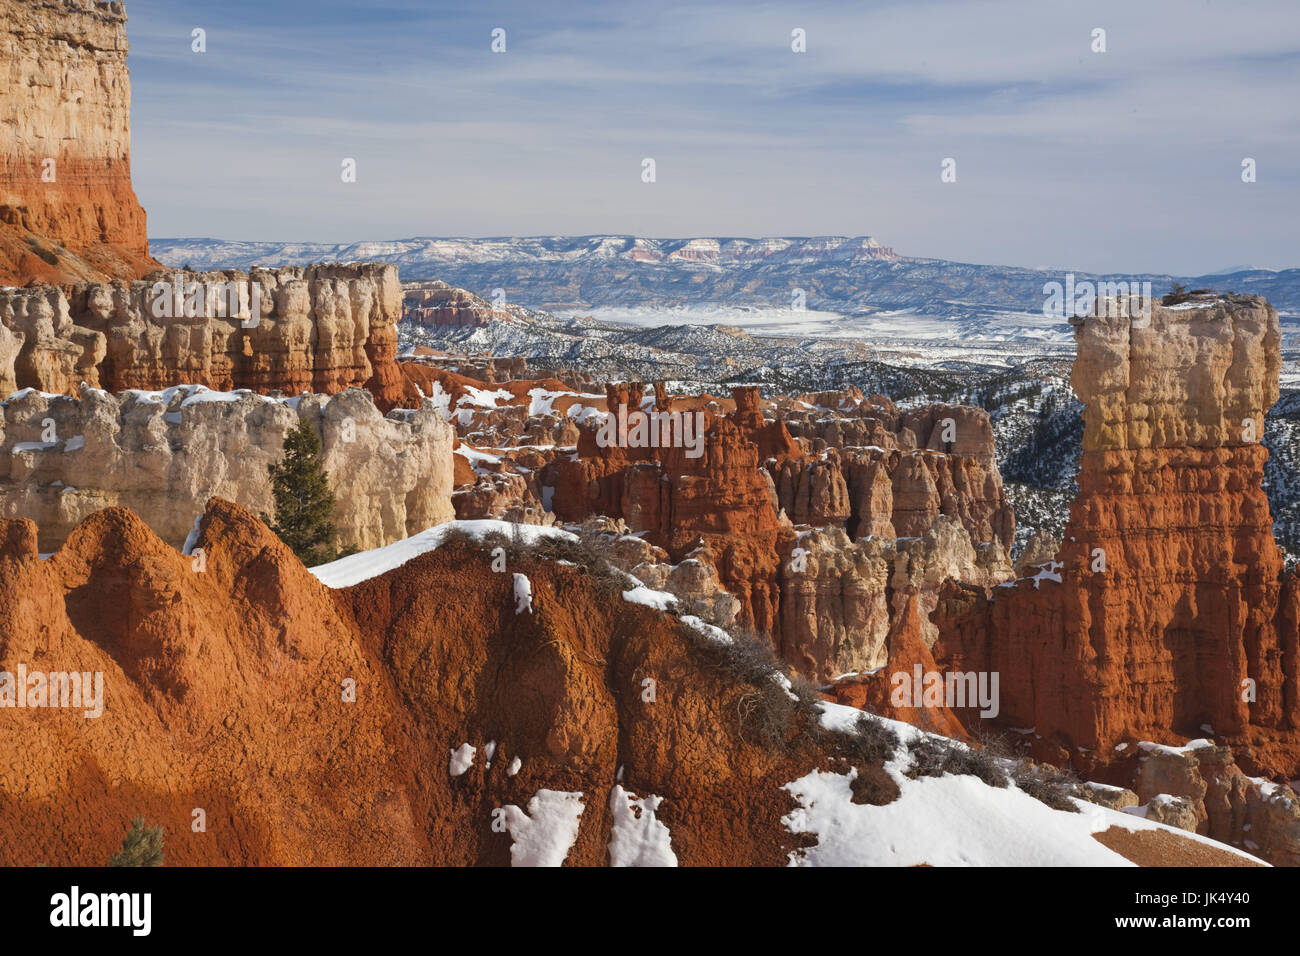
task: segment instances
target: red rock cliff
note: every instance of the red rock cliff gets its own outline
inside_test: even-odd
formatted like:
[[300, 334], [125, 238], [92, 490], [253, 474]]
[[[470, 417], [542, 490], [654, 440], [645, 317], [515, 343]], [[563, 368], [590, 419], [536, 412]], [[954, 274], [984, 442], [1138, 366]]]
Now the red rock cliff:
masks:
[[[621, 599], [624, 581], [560, 559], [563, 541], [511, 556], [512, 574], [493, 571], [488, 544], [446, 538], [434, 550], [413, 550], [399, 567], [331, 591], [249, 512], [214, 498], [200, 525], [203, 568], [165, 544], [127, 509], [107, 509], [84, 521], [56, 555], [43, 560], [31, 521], [0, 521], [0, 673], [20, 676], [25, 705], [18, 707], [9, 681], [0, 708], [0, 860], [33, 864], [103, 866], [136, 815], [164, 828], [166, 865], [785, 865], [821, 848], [833, 863], [861, 839], [799, 825], [804, 800], [789, 787], [815, 770], [842, 781], [841, 809], [907, 799], [883, 760], [905, 761], [913, 743], [885, 740], [874, 723], [855, 733], [851, 714], [825, 714], [794, 700], [770, 673], [675, 615]], [[914, 801], [902, 809], [911, 826], [951, 832], [952, 843], [967, 840], [984, 819], [943, 813]], [[1066, 862], [1055, 826], [1019, 838], [1039, 859]], [[1170, 835], [1161, 855], [1166, 864], [1206, 864], [1205, 847]], [[532, 613], [516, 613], [516, 574], [528, 578]], [[1220, 852], [1209, 862], [1241, 862]], [[573, 826], [556, 828], [555, 812]]]
[[1171, 742], [1212, 733], [1233, 744], [1243, 765], [1253, 772], [1300, 774], [1300, 698], [1297, 694], [1297, 591], [1294, 578], [1284, 581], [1267, 499], [1261, 489], [1263, 416], [1278, 397], [1279, 339], [1277, 312], [1257, 295], [1197, 300], [1183, 307], [1155, 308], [1148, 327], [1127, 318], [1090, 317], [1078, 323], [1074, 389], [1087, 408], [1079, 488], [1056, 567], [987, 598], [975, 589], [951, 586], [939, 604], [936, 661], [955, 670], [995, 670], [1001, 674], [1001, 719], [1010, 725], [1035, 728], [1042, 748], [1056, 758], [1101, 765], [1115, 758], [1115, 745], [1134, 738]]
[[149, 258], [145, 215], [132, 188], [130, 166], [130, 83], [127, 67], [126, 17], [122, 3], [85, 0], [0, 0], [0, 124], [8, 131], [0, 141], [0, 285], [22, 285], [34, 279], [51, 282], [141, 276], [158, 265]]
[[[509, 865], [512, 837], [492, 824], [498, 807], [530, 807], [539, 790], [571, 791], [584, 805], [567, 863], [598, 866], [609, 858], [615, 785], [638, 796], [668, 795], [658, 816], [671, 830], [672, 851], [682, 865], [782, 865], [797, 844], [781, 819], [795, 806], [781, 787], [819, 765], [833, 765], [833, 742], [805, 730], [794, 713], [780, 746], [750, 740], [737, 705], [753, 688], [720, 668], [721, 652], [670, 614], [621, 600], [618, 581], [603, 589], [586, 569], [533, 557], [514, 564], [532, 581], [533, 613], [516, 615], [511, 574], [494, 573], [488, 551], [463, 542], [419, 555], [398, 569], [336, 592], [326, 589], [250, 512], [214, 498], [201, 524], [202, 572], [124, 508], [107, 509], [84, 521], [55, 557], [42, 560], [32, 522], [0, 520], [0, 672], [17, 673], [19, 667], [102, 674], [102, 714], [88, 720], [80, 710], [0, 708], [0, 859], [54, 865], [102, 865], [119, 845], [127, 822], [138, 813], [165, 827], [168, 865]], [[468, 769], [451, 770], [448, 756], [466, 743], [477, 751]], [[642, 695], [646, 676], [658, 680], [664, 703], [648, 707]], [[206, 812], [206, 831], [191, 829], [195, 807]]]
[[[809, 456], [787, 428], [779, 408], [769, 421], [756, 387], [733, 389], [734, 412], [725, 416], [706, 409], [702, 454], [692, 458], [681, 448], [645, 448], [602, 445], [595, 426], [579, 432], [576, 455], [555, 457], [541, 472], [539, 483], [552, 489], [549, 506], [561, 520], [576, 522], [595, 514], [619, 519], [679, 560], [692, 556], [714, 565], [722, 587], [739, 601], [739, 622], [770, 636], [784, 658], [803, 674], [826, 680], [847, 671], [868, 670], [884, 663], [887, 635], [911, 597], [919, 595], [919, 634], [927, 648], [938, 635], [927, 615], [934, 609], [940, 583], [952, 577], [987, 585], [1011, 576], [1002, 541], [1011, 535], [1011, 520], [992, 453], [992, 435], [983, 411], [943, 406], [915, 413], [901, 426], [895, 413], [888, 435], [891, 449], [831, 449]], [[605, 407], [673, 411], [683, 404], [658, 387], [652, 400], [640, 384], [608, 386]], [[842, 469], [872, 467], [879, 494], [855, 484], [851, 495]], [[957, 442], [942, 443], [936, 424], [950, 418]], [[861, 540], [852, 542], [841, 527], [851, 518]], [[827, 530], [798, 532], [794, 524]], [[911, 451], [900, 452], [898, 435]], [[840, 395], [828, 398], [840, 410]]]

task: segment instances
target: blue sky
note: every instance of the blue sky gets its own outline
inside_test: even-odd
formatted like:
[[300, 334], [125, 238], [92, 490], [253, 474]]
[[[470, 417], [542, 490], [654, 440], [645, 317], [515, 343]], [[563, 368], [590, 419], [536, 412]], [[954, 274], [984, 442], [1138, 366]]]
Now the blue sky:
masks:
[[[1191, 274], [1244, 264], [1273, 268], [1300, 267], [1300, 7], [1292, 0], [903, 0], [899, 2], [414, 2], [127, 0], [133, 89], [133, 173], [153, 236], [339, 242], [430, 235], [640, 234], [653, 236], [872, 235], [903, 254], [1050, 268]], [[358, 182], [344, 185], [338, 174], [344, 157], [357, 159]], [[1241, 183], [1242, 158], [1257, 160], [1258, 182]], [[957, 183], [940, 182], [940, 162], [957, 160]], [[190, 52], [193, 29], [207, 30], [207, 53]], [[507, 53], [491, 53], [491, 31], [506, 29]], [[790, 33], [805, 29], [808, 53], [791, 52]], [[645, 156], [656, 161], [657, 183], [640, 181]], [[1107, 53], [1090, 51], [1096, 27], [1106, 29]]]

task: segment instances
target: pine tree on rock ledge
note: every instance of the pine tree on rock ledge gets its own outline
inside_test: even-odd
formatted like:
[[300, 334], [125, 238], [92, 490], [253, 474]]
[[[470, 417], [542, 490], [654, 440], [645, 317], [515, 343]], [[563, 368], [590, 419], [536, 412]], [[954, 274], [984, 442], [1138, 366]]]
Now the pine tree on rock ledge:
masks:
[[300, 421], [296, 429], [287, 435], [284, 445], [284, 457], [280, 463], [269, 466], [275, 510], [274, 520], [263, 513], [262, 519], [307, 567], [330, 562], [342, 556], [335, 546], [337, 531], [332, 519], [335, 502], [321, 458], [321, 442], [314, 429], [305, 421]]

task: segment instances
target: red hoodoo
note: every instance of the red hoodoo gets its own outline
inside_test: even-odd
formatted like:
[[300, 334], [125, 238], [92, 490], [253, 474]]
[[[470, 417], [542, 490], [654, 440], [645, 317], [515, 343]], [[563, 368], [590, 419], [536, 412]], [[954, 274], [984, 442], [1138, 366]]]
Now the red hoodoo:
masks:
[[1149, 325], [1124, 317], [1090, 317], [1077, 324], [1078, 354], [1072, 385], [1087, 408], [1079, 487], [1057, 565], [988, 597], [975, 589], [949, 584], [935, 616], [941, 635], [933, 651], [941, 667], [1000, 672], [1002, 722], [1035, 730], [1043, 754], [1085, 766], [1117, 760], [1116, 745], [1135, 738], [1169, 742], [1216, 735], [1231, 743], [1248, 772], [1300, 775], [1300, 698], [1297, 694], [1297, 593], [1295, 575], [1286, 579], [1261, 481], [1268, 450], [1260, 444], [1266, 412], [1278, 397], [1279, 333], [1277, 312], [1259, 296], [1231, 296], [1154, 310]]

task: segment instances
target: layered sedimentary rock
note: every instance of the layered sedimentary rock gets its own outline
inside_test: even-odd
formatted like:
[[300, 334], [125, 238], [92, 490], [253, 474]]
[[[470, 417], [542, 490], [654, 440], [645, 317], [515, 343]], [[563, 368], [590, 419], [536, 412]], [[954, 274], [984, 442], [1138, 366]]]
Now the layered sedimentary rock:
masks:
[[[19, 667], [103, 673], [106, 703], [98, 719], [70, 710], [0, 709], [0, 859], [100, 866], [118, 847], [127, 821], [138, 814], [165, 827], [167, 864], [507, 864], [546, 795], [570, 794], [581, 808], [570, 845], [558, 845], [552, 865], [600, 865], [614, 859], [611, 791], [665, 798], [658, 814], [674, 862], [686, 865], [781, 865], [799, 844], [781, 820], [795, 805], [781, 787], [819, 765], [836, 768], [829, 749], [792, 723], [789, 747], [754, 743], [741, 733], [736, 702], [753, 689], [722, 670], [704, 638], [669, 614], [607, 596], [584, 568], [530, 558], [515, 566], [530, 579], [535, 614], [516, 614], [511, 575], [495, 573], [488, 549], [460, 543], [419, 555], [401, 567], [342, 591], [327, 590], [253, 515], [227, 502], [213, 501], [197, 543], [208, 556], [201, 574], [127, 510], [110, 508], [85, 521], [49, 561], [38, 558], [35, 527], [28, 521], [0, 521], [0, 671]], [[641, 697], [644, 676], [657, 675], [673, 703], [647, 707]], [[207, 832], [191, 831], [195, 806], [207, 809]], [[512, 808], [510, 831], [492, 824], [502, 807]]]
[[1014, 536], [1014, 516], [1005, 495], [996, 463], [994, 440], [988, 414], [980, 408], [940, 405], [900, 413], [880, 395], [866, 401], [853, 391], [806, 396], [801, 404], [811, 405], [816, 417], [793, 418], [790, 433], [807, 437], [819, 457], [808, 461], [774, 460], [766, 464], [775, 481], [780, 505], [795, 523], [816, 526], [844, 523], [854, 537], [912, 537], [924, 534], [941, 514], [960, 519], [976, 545], [996, 540], [1009, 550]]
[[106, 355], [106, 340], [104, 334], [73, 322], [65, 294], [53, 286], [39, 286], [29, 289], [0, 291], [0, 399], [17, 389], [30, 387], [52, 392], [66, 392], [83, 382], [96, 387], [99, 381], [99, 367]]
[[156, 272], [143, 281], [77, 284], [63, 290], [46, 287], [0, 290], [0, 322], [9, 334], [0, 340], [0, 391], [30, 387], [50, 393], [75, 394], [82, 383], [114, 392], [129, 388], [158, 389], [180, 384], [200, 384], [219, 390], [245, 388], [264, 393], [275, 390], [293, 394], [306, 390], [330, 394], [354, 386], [369, 389], [382, 409], [419, 406], [418, 391], [396, 364], [396, 323], [400, 317], [401, 290], [395, 266], [356, 264], [213, 273]]
[[403, 318], [418, 325], [429, 327], [449, 326], [454, 327], [475, 327], [487, 325], [504, 313], [497, 313], [489, 302], [465, 290], [455, 288], [443, 282], [434, 282], [410, 284], [405, 288]]
[[[763, 445], [780, 445], [798, 451], [779, 422], [767, 423], [751, 404], [730, 417], [675, 408], [671, 398], [661, 393], [649, 407], [658, 412], [683, 415], [699, 422], [698, 449], [687, 448], [685, 442], [638, 447], [630, 442], [602, 442], [598, 427], [581, 430], [575, 458], [556, 458], [541, 479], [554, 490], [554, 510], [561, 519], [579, 521], [592, 514], [623, 518], [632, 531], [649, 531], [670, 547], [691, 542], [700, 534], [753, 536], [774, 532], [781, 528], [771, 481], [759, 467]], [[641, 384], [608, 385], [605, 406], [617, 417], [619, 408], [638, 415], [648, 399]], [[741, 392], [737, 401], [753, 401]]]
[[130, 165], [130, 83], [127, 66], [126, 18], [123, 3], [86, 0], [0, 0], [0, 126], [6, 133], [0, 140], [0, 285], [20, 285], [34, 279], [51, 282], [138, 277], [159, 266], [149, 258], [145, 215], [132, 188]]
[[1276, 311], [1257, 295], [1201, 298], [1180, 307], [1155, 307], [1149, 321], [1096, 314], [1078, 322], [1074, 389], [1086, 406], [1080, 489], [1055, 563], [989, 599], [969, 588], [950, 586], [939, 604], [936, 660], [958, 670], [1000, 671], [1003, 719], [1015, 726], [1036, 728], [1044, 754], [1084, 766], [1114, 759], [1114, 747], [1130, 738], [1172, 742], [1209, 733], [1230, 743], [1249, 772], [1300, 776], [1300, 695], [1297, 691], [1297, 581], [1285, 578], [1261, 481], [1267, 450], [1260, 445], [1264, 414], [1278, 396], [1279, 338]]
[[323, 437], [322, 460], [337, 501], [333, 515], [341, 547], [375, 548], [455, 517], [451, 502], [453, 433], [433, 408], [382, 415], [368, 394], [355, 388], [331, 397], [305, 395], [293, 400], [271, 399], [249, 393], [216, 393], [195, 385], [158, 392], [126, 392], [116, 396], [87, 386], [76, 399], [27, 390], [9, 397], [0, 420], [0, 517], [34, 519], [40, 526], [40, 550], [54, 552], [81, 521], [104, 507], [129, 506], [170, 546], [181, 548], [210, 497], [224, 496], [258, 513], [274, 513], [268, 466], [282, 460], [284, 436], [304, 419]]
[[[575, 454], [555, 456], [538, 474], [546, 499], [561, 520], [577, 522], [592, 514], [616, 517], [679, 559], [704, 544], [723, 588], [740, 601], [739, 622], [771, 635], [786, 661], [818, 680], [884, 664], [886, 635], [910, 596], [919, 599], [919, 630], [927, 647], [938, 635], [929, 618], [942, 583], [951, 576], [986, 587], [1012, 576], [1004, 542], [1010, 539], [1011, 519], [992, 458], [992, 437], [982, 411], [946, 407], [913, 414], [907, 425], [889, 424], [913, 450], [831, 449], [818, 456], [807, 454], [779, 417], [766, 419], [757, 388], [735, 388], [732, 413], [724, 415], [711, 400], [698, 409], [704, 438], [697, 458], [680, 449], [601, 444], [599, 425], [581, 430]], [[660, 385], [652, 398], [637, 384], [608, 386], [604, 408], [693, 414]], [[850, 493], [843, 462], [872, 460], [872, 483], [883, 485], [875, 496], [855, 483], [856, 499]], [[938, 440], [940, 428], [969, 436], [958, 454], [914, 448]], [[858, 529], [858, 542], [849, 539], [847, 527]]]
[[981, 588], [988, 588], [1011, 578], [1011, 564], [999, 542], [973, 548], [969, 535], [957, 519], [940, 514], [923, 535], [912, 537], [869, 537], [852, 542], [841, 528], [812, 529], [780, 541], [780, 627], [776, 632], [782, 656], [802, 672], [827, 681], [843, 674], [894, 665], [886, 640], [909, 603], [918, 609], [915, 629], [925, 647], [933, 646], [939, 631], [929, 618], [937, 605], [942, 587], [954, 579]]
[[[461, 519], [552, 512], [559, 521], [574, 524], [603, 515], [666, 551], [669, 566], [698, 553], [710, 569], [704, 579], [718, 585], [717, 603], [739, 602], [738, 622], [770, 635], [785, 658], [808, 676], [823, 679], [884, 664], [886, 635], [909, 595], [918, 597], [920, 633], [927, 647], [938, 635], [930, 619], [941, 584], [949, 577], [986, 587], [1012, 578], [1006, 553], [1013, 522], [997, 471], [987, 414], [978, 409], [943, 405], [901, 413], [881, 395], [866, 399], [856, 390], [764, 402], [756, 387], [736, 387], [730, 399], [670, 395], [662, 382], [651, 392], [640, 383], [610, 384], [603, 395], [578, 392], [553, 379], [489, 383], [431, 363], [407, 362], [402, 369], [454, 424], [459, 435], [456, 508]], [[668, 421], [679, 415], [698, 421], [697, 444], [633, 440], [634, 418], [645, 410]], [[880, 445], [838, 449], [807, 433], [842, 420], [853, 435], [870, 434]], [[613, 437], [609, 416], [628, 422], [626, 441]], [[785, 415], [806, 434], [796, 439], [786, 426]]]
[[[27, 707], [0, 706], [0, 860], [99, 867], [118, 849], [131, 818], [164, 828], [166, 865], [763, 865], [842, 860], [942, 863], [927, 847], [893, 852], [812, 823], [807, 792], [820, 782], [818, 803], [843, 816], [862, 812], [860, 793], [878, 804], [903, 799], [900, 811], [938, 846], [970, 840], [972, 823], [905, 794], [915, 786], [881, 761], [907, 762], [906, 745], [869, 747], [851, 731], [854, 715], [797, 707], [771, 673], [736, 677], [725, 639], [673, 614], [620, 598], [621, 582], [595, 577], [592, 568], [527, 552], [513, 553], [511, 573], [497, 573], [489, 547], [462, 540], [406, 545], [398, 562], [371, 553], [356, 558], [369, 572], [331, 591], [250, 513], [227, 501], [211, 502], [196, 541], [207, 557], [201, 571], [126, 509], [104, 509], [79, 525], [59, 552], [43, 560], [31, 521], [0, 519], [0, 673], [26, 675]], [[1098, 848], [1088, 826], [1010, 791], [972, 781], [966, 792], [997, 805], [987, 824], [1000, 827], [1011, 807], [1037, 821], [1014, 841], [1042, 861], [1124, 860]], [[1167, 863], [1250, 863], [1244, 858], [1141, 823], [1165, 841]], [[98, 709], [71, 682], [72, 673], [102, 677]], [[35, 670], [68, 689], [64, 701], [52, 698], [31, 681]], [[533, 613], [517, 613], [519, 576], [528, 580]], [[874, 794], [852, 784], [862, 776], [881, 783]], [[769, 738], [753, 734], [755, 718], [768, 720]], [[659, 696], [647, 702], [646, 678], [656, 681]]]
[[1147, 807], [1147, 818], [1159, 818], [1158, 809], [1169, 804], [1169, 797], [1182, 803], [1191, 816], [1185, 829], [1243, 848], [1279, 866], [1300, 866], [1300, 798], [1290, 786], [1248, 776], [1237, 767], [1232, 750], [1199, 738], [1183, 749], [1143, 744], [1134, 756], [1137, 766], [1133, 773], [1133, 787], [1138, 803]]
[[935, 664], [921, 633], [921, 619], [915, 594], [904, 599], [903, 606], [894, 619], [886, 639], [888, 666], [869, 673], [851, 675], [834, 683], [834, 695], [838, 702], [876, 713], [886, 713], [926, 730], [953, 737], [965, 736], [966, 732], [957, 717], [941, 700], [927, 704], [924, 694], [924, 682], [905, 698], [898, 694], [900, 686], [893, 678], [897, 674], [907, 675], [910, 687], [917, 669], [921, 675], [935, 673]]
[[[650, 538], [676, 556], [695, 549], [701, 542], [711, 545], [722, 586], [741, 601], [743, 623], [771, 635], [777, 631], [779, 594], [777, 541], [790, 525], [779, 517], [772, 481], [760, 467], [761, 445], [796, 447], [779, 423], [767, 423], [756, 409], [756, 402], [745, 395], [738, 398], [747, 405], [734, 416], [719, 416], [708, 410], [675, 409], [698, 423], [699, 452], [686, 447], [637, 447], [616, 443], [601, 443], [598, 427], [581, 431], [575, 455], [556, 457], [538, 478], [550, 491], [550, 506], [561, 520], [578, 521], [595, 514], [624, 520], [632, 532], [650, 532]], [[665, 413], [674, 412], [674, 401], [662, 391], [651, 400], [640, 384], [608, 385], [605, 405], [617, 415], [620, 408], [634, 414], [644, 406]]]

